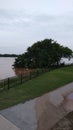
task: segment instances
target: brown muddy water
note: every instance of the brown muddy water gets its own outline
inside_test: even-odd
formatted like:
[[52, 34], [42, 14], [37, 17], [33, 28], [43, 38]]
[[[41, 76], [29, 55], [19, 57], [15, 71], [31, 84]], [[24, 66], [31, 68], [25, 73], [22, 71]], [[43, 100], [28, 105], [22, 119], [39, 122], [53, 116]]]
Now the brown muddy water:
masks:
[[12, 66], [15, 60], [14, 56], [13, 58], [5, 57], [1, 57], [0, 60], [0, 80], [10, 77], [17, 76], [22, 73], [23, 74], [27, 72], [29, 70], [22, 69], [24, 68], [16, 69], [18, 68], [14, 69], [13, 67], [14, 66]]

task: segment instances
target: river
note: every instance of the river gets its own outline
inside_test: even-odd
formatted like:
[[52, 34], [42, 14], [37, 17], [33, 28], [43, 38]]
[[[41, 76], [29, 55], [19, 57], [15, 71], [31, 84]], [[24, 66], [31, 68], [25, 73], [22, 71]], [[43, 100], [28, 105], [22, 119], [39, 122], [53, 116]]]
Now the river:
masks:
[[14, 56], [13, 58], [9, 57], [11, 58], [7, 57], [0, 57], [0, 80], [5, 79], [9, 77], [17, 76], [21, 74], [29, 73], [29, 71], [32, 71], [24, 68], [16, 68], [15, 70], [13, 66], [12, 66], [15, 60]]
[[16, 75], [14, 71], [15, 70], [11, 68], [14, 68], [12, 66], [13, 62], [14, 64], [15, 58], [11, 58], [10, 56], [10, 58], [6, 57], [0, 57], [0, 80], [3, 79], [14, 76]]
[[[24, 73], [28, 71], [22, 68], [23, 69], [13, 69], [13, 66], [12, 66], [15, 60], [15, 58], [10, 58], [12, 57], [8, 58], [10, 57], [0, 57], [0, 80], [10, 77], [18, 75], [22, 73]], [[65, 58], [64, 59], [63, 57], [62, 62], [65, 62], [67, 64], [73, 63], [73, 59], [70, 60], [70, 61]]]

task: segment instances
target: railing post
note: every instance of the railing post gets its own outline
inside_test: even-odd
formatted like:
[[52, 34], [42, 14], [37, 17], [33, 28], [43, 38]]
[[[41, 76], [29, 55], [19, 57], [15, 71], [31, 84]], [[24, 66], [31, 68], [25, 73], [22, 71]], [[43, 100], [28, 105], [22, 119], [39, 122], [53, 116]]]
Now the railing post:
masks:
[[5, 88], [5, 81], [4, 79], [3, 84], [4, 90]]
[[22, 73], [21, 75], [21, 85], [22, 83]]
[[36, 75], [37, 73], [37, 77], [39, 75], [39, 71], [37, 69]]
[[8, 91], [10, 87], [10, 79], [8, 77]]
[[29, 74], [29, 78], [31, 81], [31, 71]]

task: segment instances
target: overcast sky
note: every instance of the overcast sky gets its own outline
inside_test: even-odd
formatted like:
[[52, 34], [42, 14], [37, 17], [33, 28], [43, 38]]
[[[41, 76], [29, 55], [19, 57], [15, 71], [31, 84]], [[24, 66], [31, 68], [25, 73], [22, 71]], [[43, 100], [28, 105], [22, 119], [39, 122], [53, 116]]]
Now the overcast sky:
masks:
[[35, 42], [40, 41], [38, 40], [43, 40], [46, 38], [51, 38], [56, 41], [60, 43], [62, 45], [70, 47], [73, 51], [73, 0], [0, 0], [0, 53], [14, 53], [19, 54], [25, 52], [28, 46], [30, 46]]

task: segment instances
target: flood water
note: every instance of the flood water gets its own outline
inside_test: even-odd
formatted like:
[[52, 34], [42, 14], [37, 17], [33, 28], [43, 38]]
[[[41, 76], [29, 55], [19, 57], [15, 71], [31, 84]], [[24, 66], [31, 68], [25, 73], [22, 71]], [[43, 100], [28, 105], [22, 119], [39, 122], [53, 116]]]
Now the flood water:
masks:
[[12, 70], [13, 67], [12, 66], [15, 60], [15, 58], [1, 57], [0, 58], [0, 80], [3, 79], [10, 77], [15, 76], [15, 73], [13, 69]]
[[[13, 66], [12, 66], [15, 60], [14, 56], [13, 58], [9, 57], [0, 57], [0, 80], [3, 79], [14, 76], [18, 75], [22, 73], [23, 74], [28, 72], [30, 70], [26, 70], [23, 68], [17, 69], [13, 69]], [[70, 61], [65, 58], [63, 58], [62, 61], [63, 61], [67, 64], [73, 63], [73, 57]]]
[[15, 60], [15, 58], [11, 58], [10, 56], [10, 58], [6, 57], [0, 57], [0, 80], [5, 79], [9, 77], [17, 76], [21, 74], [29, 73], [29, 71], [32, 71], [24, 68], [17, 69], [19, 68], [16, 68], [15, 70], [13, 66], [12, 66]]

